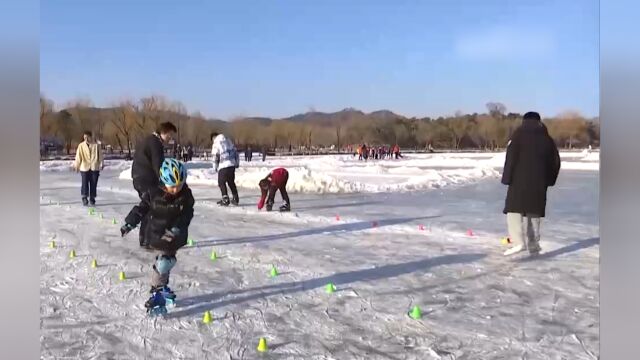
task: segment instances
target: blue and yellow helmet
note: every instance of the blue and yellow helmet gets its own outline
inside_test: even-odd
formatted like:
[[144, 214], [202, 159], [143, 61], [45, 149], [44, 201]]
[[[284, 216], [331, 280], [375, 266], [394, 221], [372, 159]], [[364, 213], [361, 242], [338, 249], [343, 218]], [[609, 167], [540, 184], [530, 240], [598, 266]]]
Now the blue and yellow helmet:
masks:
[[173, 158], [165, 158], [160, 168], [159, 175], [160, 173], [160, 180], [164, 185], [169, 186], [177, 186], [186, 182], [187, 174], [186, 168], [183, 163]]

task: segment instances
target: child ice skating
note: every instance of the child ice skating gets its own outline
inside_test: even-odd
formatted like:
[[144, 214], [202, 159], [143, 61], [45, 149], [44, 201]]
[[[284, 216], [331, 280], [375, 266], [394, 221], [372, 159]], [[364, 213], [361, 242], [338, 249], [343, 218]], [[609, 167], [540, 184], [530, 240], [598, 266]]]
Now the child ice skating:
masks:
[[[193, 217], [194, 198], [190, 189], [185, 182], [187, 174], [184, 164], [175, 159], [169, 158], [164, 160], [160, 169], [160, 186], [159, 191], [151, 193], [148, 198], [142, 201], [148, 201], [149, 218], [146, 224], [145, 239], [151, 248], [157, 252], [154, 264], [151, 280], [151, 297], [145, 304], [148, 313], [155, 315], [166, 313], [166, 306], [175, 302], [175, 294], [168, 286], [170, 272], [177, 262], [176, 255], [177, 250], [187, 244], [188, 228]], [[122, 230], [123, 236], [135, 227], [131, 223], [139, 224], [139, 219], [134, 218], [140, 214], [132, 210], [127, 217], [127, 222]]]
[[279, 209], [281, 212], [286, 211], [290, 211], [290, 200], [286, 188], [286, 183], [287, 185], [289, 175], [287, 170], [283, 168], [278, 168], [273, 170], [263, 179], [259, 183], [261, 191], [261, 197], [258, 205], [258, 209], [262, 209], [265, 203], [266, 198], [266, 211], [272, 211], [276, 192], [279, 190], [284, 203]]

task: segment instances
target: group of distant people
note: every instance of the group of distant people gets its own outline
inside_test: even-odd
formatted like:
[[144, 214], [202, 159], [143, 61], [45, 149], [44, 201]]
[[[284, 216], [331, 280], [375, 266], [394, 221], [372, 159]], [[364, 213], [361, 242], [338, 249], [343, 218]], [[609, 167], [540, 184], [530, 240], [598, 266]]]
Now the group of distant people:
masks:
[[178, 145], [174, 148], [174, 153], [173, 155], [175, 159], [181, 158], [183, 162], [188, 162], [193, 160], [194, 151], [193, 146], [190, 144], [186, 146]]
[[353, 157], [358, 156], [358, 160], [362, 160], [366, 161], [369, 159], [381, 160], [384, 159], [398, 159], [403, 157], [400, 151], [400, 147], [396, 144], [392, 146], [372, 146], [368, 148], [366, 144], [362, 144], [357, 147], [355, 152], [353, 153]]
[[[244, 154], [245, 161], [250, 162], [252, 161], [253, 151], [251, 145], [247, 145], [245, 149]], [[263, 146], [261, 151], [262, 161], [266, 161], [267, 151], [267, 147]]]

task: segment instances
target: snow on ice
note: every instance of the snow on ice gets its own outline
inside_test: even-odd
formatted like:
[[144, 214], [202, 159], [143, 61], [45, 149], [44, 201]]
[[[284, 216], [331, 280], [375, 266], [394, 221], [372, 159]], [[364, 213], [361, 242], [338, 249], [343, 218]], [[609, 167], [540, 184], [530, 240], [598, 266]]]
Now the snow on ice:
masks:
[[[347, 156], [269, 158], [267, 162], [242, 163], [237, 175], [242, 206], [222, 209], [214, 204], [220, 196], [210, 162], [189, 163], [189, 181], [196, 199], [196, 213], [189, 231], [196, 244], [180, 250], [170, 283], [179, 298], [166, 319], [147, 317], [143, 305], [148, 296], [148, 283], [154, 254], [139, 250], [136, 230], [121, 239], [118, 229], [125, 215], [138, 200], [128, 177], [130, 162], [109, 161], [99, 180], [96, 214], [90, 216], [80, 202], [80, 176], [69, 170], [70, 161], [40, 163], [41, 353], [44, 359], [75, 358], [252, 359], [264, 356], [282, 359], [484, 359], [539, 358], [598, 359], [599, 315], [598, 154], [562, 153], [563, 165], [557, 185], [548, 192], [548, 213], [542, 225], [542, 254], [537, 258], [503, 258], [500, 239], [507, 234], [502, 208], [507, 188], [498, 183], [504, 154], [406, 154], [404, 159], [362, 162]], [[276, 165], [290, 169], [292, 213], [266, 213], [257, 211], [257, 181]], [[261, 336], [269, 342], [268, 354], [259, 355], [256, 349]], [[407, 313], [416, 305], [422, 309], [422, 319], [414, 320]], [[206, 310], [214, 316], [210, 324], [201, 323]], [[336, 291], [330, 295], [324, 291], [328, 283], [335, 283]], [[119, 271], [125, 271], [128, 280], [118, 280]], [[280, 275], [268, 276], [273, 265]], [[211, 251], [218, 253], [218, 260], [210, 260]], [[95, 258], [99, 267], [89, 266]], [[48, 247], [53, 238], [56, 248]], [[67, 256], [74, 249], [76, 258]]]

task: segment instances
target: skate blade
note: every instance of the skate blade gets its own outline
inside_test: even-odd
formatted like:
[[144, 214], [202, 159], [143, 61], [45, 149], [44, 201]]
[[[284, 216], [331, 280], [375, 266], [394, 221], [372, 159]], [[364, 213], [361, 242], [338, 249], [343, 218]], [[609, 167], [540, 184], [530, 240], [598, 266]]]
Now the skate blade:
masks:
[[159, 307], [155, 307], [148, 310], [148, 315], [151, 317], [163, 316], [167, 315], [167, 308], [163, 306], [157, 306]]
[[176, 300], [174, 299], [167, 299], [169, 298], [165, 299], [166, 304], [165, 305], [166, 308], [175, 308], [176, 306]]

